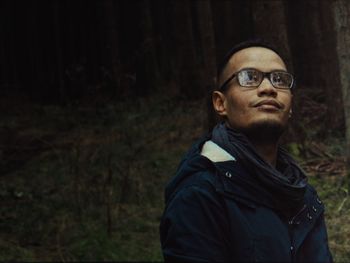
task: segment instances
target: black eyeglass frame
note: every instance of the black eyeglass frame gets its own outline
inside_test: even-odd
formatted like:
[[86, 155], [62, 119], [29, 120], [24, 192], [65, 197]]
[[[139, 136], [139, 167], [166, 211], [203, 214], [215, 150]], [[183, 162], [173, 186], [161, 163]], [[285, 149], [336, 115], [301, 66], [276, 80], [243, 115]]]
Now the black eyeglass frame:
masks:
[[[240, 86], [245, 87], [256, 87], [260, 86], [260, 85], [265, 78], [266, 77], [270, 82], [272, 86], [278, 89], [290, 90], [294, 87], [295, 81], [294, 77], [291, 73], [284, 71], [280, 70], [276, 70], [269, 72], [263, 72], [258, 70], [254, 68], [244, 68], [234, 73], [220, 86], [221, 87], [217, 90], [222, 91], [223, 91], [227, 88], [227, 84], [241, 72], [247, 70], [254, 70], [258, 72], [263, 74], [263, 76], [260, 83], [258, 85], [244, 86], [243, 86], [237, 81]], [[287, 88], [275, 87], [271, 79], [271, 74], [276, 72], [280, 72], [288, 75], [291, 76], [292, 80], [292, 81], [289, 87]]]

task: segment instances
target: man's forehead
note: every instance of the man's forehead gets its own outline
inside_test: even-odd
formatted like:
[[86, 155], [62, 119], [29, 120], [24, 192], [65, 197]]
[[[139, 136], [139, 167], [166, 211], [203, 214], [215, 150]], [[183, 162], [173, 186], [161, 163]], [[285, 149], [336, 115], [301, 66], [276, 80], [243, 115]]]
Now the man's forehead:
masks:
[[286, 70], [285, 64], [279, 55], [272, 50], [262, 47], [249, 47], [238, 51], [232, 55], [227, 64], [226, 70], [233, 71], [235, 72], [243, 68], [256, 68], [262, 71], [269, 71], [278, 69], [282, 70]]

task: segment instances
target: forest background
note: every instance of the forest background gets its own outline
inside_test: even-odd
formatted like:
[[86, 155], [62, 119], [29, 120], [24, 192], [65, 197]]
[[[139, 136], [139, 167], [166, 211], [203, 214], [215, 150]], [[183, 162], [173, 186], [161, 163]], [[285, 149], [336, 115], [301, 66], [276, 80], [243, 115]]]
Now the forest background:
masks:
[[350, 262], [349, 190], [346, 169], [349, 155], [350, 109], [350, 1], [342, 0], [242, 0], [222, 1], [208, 0], [186, 1], [138, 0], [133, 1], [35, 0], [30, 1], [4, 0], [0, 4], [0, 181], [0, 261], [141, 261], [162, 261], [158, 228], [164, 204], [163, 193], [164, 187], [175, 171], [178, 163], [190, 145], [213, 126], [215, 119], [210, 106], [210, 92], [215, 86], [216, 67], [227, 51], [234, 45], [249, 38], [260, 37], [272, 42], [280, 49], [289, 69], [295, 74], [297, 83], [295, 91], [292, 122], [283, 140], [284, 145], [303, 167], [325, 203], [330, 247], [337, 262]]

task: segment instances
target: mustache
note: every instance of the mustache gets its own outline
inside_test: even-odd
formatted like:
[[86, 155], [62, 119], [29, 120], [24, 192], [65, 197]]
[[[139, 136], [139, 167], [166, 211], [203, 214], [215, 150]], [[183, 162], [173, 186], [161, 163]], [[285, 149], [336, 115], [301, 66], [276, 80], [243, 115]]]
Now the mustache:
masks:
[[261, 99], [251, 102], [250, 105], [252, 107], [257, 107], [263, 105], [272, 105], [276, 107], [281, 110], [284, 110], [285, 108], [285, 104], [282, 103], [277, 100], [273, 99]]

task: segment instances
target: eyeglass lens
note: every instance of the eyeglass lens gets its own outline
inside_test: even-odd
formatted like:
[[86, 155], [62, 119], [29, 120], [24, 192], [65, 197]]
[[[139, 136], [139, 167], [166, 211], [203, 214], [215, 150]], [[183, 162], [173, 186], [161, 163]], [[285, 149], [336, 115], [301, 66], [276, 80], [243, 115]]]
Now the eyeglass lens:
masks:
[[291, 88], [293, 80], [293, 78], [289, 73], [276, 71], [277, 72], [265, 73], [261, 72], [257, 70], [249, 69], [245, 69], [247, 70], [241, 70], [237, 75], [239, 84], [244, 87], [255, 87], [260, 85], [263, 80], [265, 74], [266, 75], [267, 74], [272, 85], [277, 88]]

